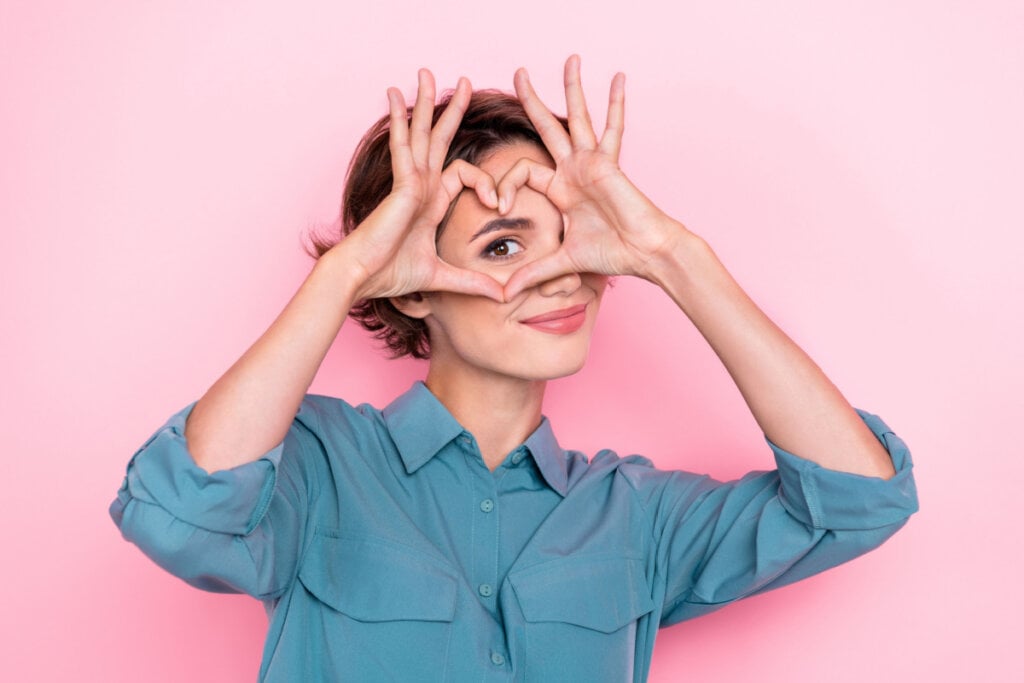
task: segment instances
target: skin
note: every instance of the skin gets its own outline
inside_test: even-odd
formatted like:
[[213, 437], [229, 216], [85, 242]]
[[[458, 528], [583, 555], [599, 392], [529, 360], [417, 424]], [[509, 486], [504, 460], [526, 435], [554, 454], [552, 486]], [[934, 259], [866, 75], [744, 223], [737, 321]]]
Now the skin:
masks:
[[[351, 235], [321, 258], [288, 306], [267, 331], [197, 403], [185, 428], [191, 454], [199, 465], [211, 472], [255, 460], [283, 439], [311, 381], [353, 303], [367, 297], [390, 297], [404, 312], [426, 320], [434, 346], [426, 384], [479, 443], [484, 462], [492, 469], [538, 425], [546, 380], [573, 372], [582, 365], [606, 275], [639, 276], [661, 287], [704, 336], [727, 368], [765, 435], [781, 447], [827, 468], [885, 478], [894, 474], [889, 455], [818, 366], [761, 311], [732, 278], [705, 241], [659, 209], [633, 185], [618, 166], [624, 119], [624, 75], [616, 74], [610, 88], [606, 130], [598, 138], [592, 126], [580, 82], [579, 58], [574, 55], [564, 65], [568, 134], [534, 92], [524, 69], [515, 73], [515, 90], [544, 142], [546, 152], [523, 144], [494, 153], [477, 167], [459, 161], [442, 170], [440, 165], [469, 98], [469, 81], [460, 80], [451, 104], [434, 128], [430, 127], [435, 92], [432, 75], [421, 69], [416, 103], [409, 123], [401, 93], [389, 89], [394, 184], [392, 193]], [[534, 229], [516, 232], [525, 249], [503, 263], [481, 258], [481, 244], [467, 239], [495, 215], [533, 220]], [[523, 329], [517, 320], [587, 300], [588, 318], [584, 328], [563, 338]], [[451, 201], [460, 202], [436, 246], [436, 229]]]
[[[484, 297], [450, 292], [426, 293], [422, 296], [394, 298], [393, 303], [406, 314], [424, 320], [431, 334], [431, 362], [425, 384], [476, 438], [485, 463], [492, 470], [540, 424], [542, 402], [547, 380], [572, 374], [583, 368], [607, 276], [569, 271], [524, 290], [507, 302], [497, 302]], [[438, 256], [452, 266], [485, 274], [504, 285], [518, 268], [558, 252], [564, 230], [562, 214], [544, 194], [528, 187], [516, 186], [509, 199], [509, 207], [503, 215], [468, 192], [461, 195], [437, 243]], [[544, 149], [525, 141], [495, 150], [478, 167], [493, 178], [501, 178], [524, 161], [554, 169], [554, 163]], [[580, 329], [567, 335], [555, 335], [526, 326], [521, 320], [582, 304], [586, 306], [586, 321]], [[491, 221], [501, 218], [528, 222], [529, 227], [509, 227], [472, 238]], [[481, 405], [487, 406], [486, 414], [478, 410]]]

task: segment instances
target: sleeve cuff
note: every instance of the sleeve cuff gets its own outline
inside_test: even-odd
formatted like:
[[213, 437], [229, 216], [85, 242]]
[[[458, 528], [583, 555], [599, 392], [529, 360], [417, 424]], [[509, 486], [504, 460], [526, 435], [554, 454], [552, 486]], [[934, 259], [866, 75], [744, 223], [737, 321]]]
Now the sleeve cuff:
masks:
[[896, 473], [890, 480], [831, 470], [788, 452], [766, 439], [774, 454], [781, 480], [779, 498], [789, 514], [809, 526], [820, 529], [849, 530], [873, 529], [899, 523], [918, 510], [917, 492], [912, 473], [913, 464], [907, 445], [877, 416], [857, 409], [858, 414], [886, 449], [892, 460]]
[[184, 435], [186, 419], [196, 403], [192, 403], [172, 416], [139, 450], [129, 463], [126, 480], [128, 491], [132, 497], [161, 507], [179, 520], [213, 532], [235, 534], [249, 534], [256, 528], [268, 507], [275, 488], [277, 470], [283, 449], [283, 441], [256, 461], [211, 474], [196, 465], [188, 450]]

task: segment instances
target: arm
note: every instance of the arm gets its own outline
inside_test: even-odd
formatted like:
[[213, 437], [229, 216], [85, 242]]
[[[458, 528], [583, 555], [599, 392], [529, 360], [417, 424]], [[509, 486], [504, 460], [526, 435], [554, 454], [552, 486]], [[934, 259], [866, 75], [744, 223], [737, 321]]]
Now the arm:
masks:
[[889, 455], [839, 391], [805, 352], [765, 315], [738, 285], [705, 242], [666, 218], [665, 231], [678, 233], [681, 237], [649, 263], [648, 279], [661, 286], [685, 313], [712, 347], [736, 383], [755, 419], [767, 438], [782, 448], [830, 469], [887, 479], [895, 474]]
[[662, 212], [629, 181], [617, 166], [623, 124], [624, 77], [619, 73], [612, 83], [606, 130], [599, 142], [593, 132], [580, 84], [579, 59], [575, 55], [566, 62], [565, 83], [569, 125], [568, 135], [535, 94], [524, 71], [516, 73], [516, 90], [557, 165], [554, 170], [525, 162], [497, 184], [502, 207], [510, 204], [505, 197], [523, 183], [545, 193], [564, 212], [566, 227], [562, 248], [553, 255], [525, 266], [506, 283], [507, 298], [528, 286], [569, 271], [635, 275], [653, 282], [667, 292], [712, 346], [738, 386], [756, 421], [769, 439], [785, 449], [830, 469], [887, 478], [895, 472], [884, 448], [817, 365], [770, 320], [741, 289], [704, 241]]
[[501, 298], [501, 286], [486, 276], [454, 268], [438, 260], [433, 240], [436, 228], [453, 198], [466, 186], [475, 190], [486, 205], [497, 206], [493, 179], [463, 161], [441, 169], [447, 148], [470, 98], [469, 83], [462, 80], [449, 106], [433, 128], [434, 92], [432, 76], [424, 69], [410, 124], [400, 92], [389, 90], [393, 191], [357, 229], [321, 258], [289, 304], [262, 337], [213, 386], [201, 400], [174, 415], [133, 457], [110, 513], [123, 534], [166, 570], [206, 590], [239, 591], [266, 598], [278, 595], [291, 581], [306, 530], [309, 511], [331, 474], [329, 458], [318, 436], [319, 422], [314, 401], [303, 405], [303, 396], [354, 301], [419, 291], [449, 290]]
[[465, 186], [475, 189], [483, 203], [496, 207], [497, 198], [491, 177], [464, 162], [455, 162], [442, 172], [443, 159], [470, 97], [469, 81], [461, 80], [450, 104], [433, 129], [430, 125], [434, 107], [434, 83], [429, 71], [422, 70], [411, 124], [407, 123], [406, 106], [398, 89], [388, 90], [391, 115], [391, 145], [394, 180], [392, 192], [360, 227], [321, 258], [290, 303], [258, 341], [207, 391], [189, 415], [185, 435], [195, 463], [210, 472], [231, 468], [259, 458], [283, 439], [320, 365], [353, 304], [362, 299], [399, 296], [413, 292], [447, 290], [501, 298], [501, 286], [484, 275], [454, 268], [437, 259], [433, 235], [450, 203]]

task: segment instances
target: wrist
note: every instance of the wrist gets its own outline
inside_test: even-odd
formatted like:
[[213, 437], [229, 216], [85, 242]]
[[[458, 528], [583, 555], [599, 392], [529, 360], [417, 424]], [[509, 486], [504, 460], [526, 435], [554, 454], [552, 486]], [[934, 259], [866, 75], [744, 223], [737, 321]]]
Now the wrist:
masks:
[[348, 236], [318, 259], [310, 276], [330, 282], [330, 290], [335, 292], [350, 306], [358, 301], [367, 297], [364, 291], [370, 280], [365, 268], [356, 257], [354, 251], [355, 234]]
[[645, 224], [650, 225], [649, 234], [656, 235], [658, 246], [640, 266], [637, 275], [665, 289], [669, 280], [677, 280], [679, 275], [691, 272], [697, 263], [707, 258], [711, 252], [710, 247], [702, 238], [690, 231], [681, 223], [664, 215], [653, 218]]

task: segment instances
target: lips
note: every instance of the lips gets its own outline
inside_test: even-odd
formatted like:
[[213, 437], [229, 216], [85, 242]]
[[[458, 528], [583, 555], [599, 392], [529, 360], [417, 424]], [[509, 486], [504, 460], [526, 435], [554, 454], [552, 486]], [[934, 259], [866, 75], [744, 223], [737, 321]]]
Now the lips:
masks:
[[583, 327], [587, 319], [586, 304], [580, 305], [543, 314], [519, 321], [523, 324], [537, 331], [549, 334], [560, 335], [569, 335]]

